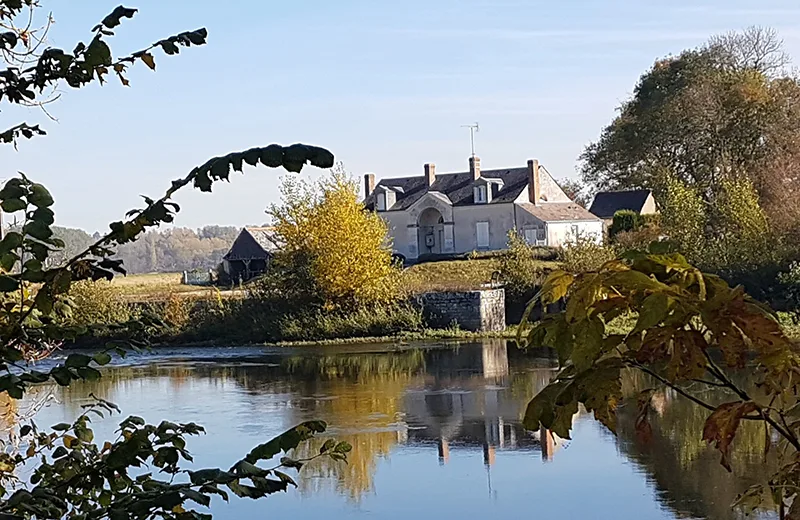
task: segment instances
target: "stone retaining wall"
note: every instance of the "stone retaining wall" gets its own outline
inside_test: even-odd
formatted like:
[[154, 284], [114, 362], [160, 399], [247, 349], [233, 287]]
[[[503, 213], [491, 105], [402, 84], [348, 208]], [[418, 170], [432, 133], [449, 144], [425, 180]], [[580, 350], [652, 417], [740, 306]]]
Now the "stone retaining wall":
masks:
[[462, 292], [440, 292], [426, 293], [420, 296], [420, 302], [429, 324], [435, 327], [448, 327], [456, 324], [463, 329], [478, 332], [492, 332], [505, 330], [505, 291], [501, 288]]

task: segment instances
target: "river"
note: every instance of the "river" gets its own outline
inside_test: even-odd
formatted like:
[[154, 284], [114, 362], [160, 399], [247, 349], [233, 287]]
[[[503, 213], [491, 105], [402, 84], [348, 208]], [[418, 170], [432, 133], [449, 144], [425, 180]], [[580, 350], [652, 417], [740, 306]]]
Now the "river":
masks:
[[[648, 443], [637, 438], [631, 425], [635, 411], [623, 405], [618, 438], [586, 414], [575, 416], [573, 440], [542, 442], [539, 432], [527, 432], [519, 421], [527, 403], [554, 375], [554, 361], [544, 355], [524, 354], [501, 339], [468, 344], [372, 345], [334, 347], [161, 349], [148, 353], [131, 355], [105, 368], [101, 381], [36, 389], [38, 399], [52, 391], [52, 401], [36, 415], [38, 425], [72, 422], [91, 393], [120, 405], [123, 415], [95, 423], [96, 439], [112, 438], [116, 424], [126, 415], [138, 415], [155, 424], [163, 419], [203, 424], [208, 434], [188, 441], [196, 467], [227, 467], [254, 446], [306, 419], [322, 419], [329, 423], [329, 435], [353, 444], [349, 464], [318, 461], [304, 468], [298, 480], [299, 488], [257, 501], [235, 499], [227, 505], [215, 498], [211, 511], [217, 519], [281, 517], [341, 519], [362, 518], [398, 519], [519, 517], [660, 520], [683, 518], [722, 520], [742, 517], [729, 506], [737, 493], [770, 474], [770, 466], [763, 461], [763, 432], [748, 424], [735, 443], [732, 475], [718, 465], [719, 456], [699, 440], [705, 413], [678, 397], [660, 393], [653, 437]], [[631, 374], [625, 382], [626, 391], [634, 392], [644, 384]], [[319, 438], [299, 450], [310, 454], [325, 440]]]

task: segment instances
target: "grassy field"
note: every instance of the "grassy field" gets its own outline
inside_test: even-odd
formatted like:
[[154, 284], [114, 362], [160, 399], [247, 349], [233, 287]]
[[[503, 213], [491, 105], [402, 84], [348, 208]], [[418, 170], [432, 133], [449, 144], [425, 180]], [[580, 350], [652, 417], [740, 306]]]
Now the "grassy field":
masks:
[[[501, 259], [496, 257], [430, 262], [415, 265], [405, 269], [402, 275], [402, 289], [409, 294], [418, 294], [430, 291], [471, 290], [479, 288], [484, 284], [491, 282], [493, 274], [501, 269]], [[111, 284], [119, 290], [121, 295], [127, 298], [147, 300], [157, 298], [165, 298], [172, 294], [203, 295], [212, 289], [181, 284], [181, 273], [153, 273], [151, 274], [139, 274], [116, 277]], [[541, 261], [542, 268], [557, 268], [557, 262]], [[222, 291], [227, 294], [232, 291]]]
[[[492, 281], [493, 274], [501, 269], [501, 258], [494, 257], [465, 260], [458, 260], [423, 263], [412, 266], [405, 270], [403, 277], [403, 286], [409, 293], [414, 294], [430, 291], [465, 290], [472, 290]], [[540, 264], [543, 269], [553, 269], [558, 266], [558, 262], [546, 261], [541, 261]]]
[[406, 269], [403, 274], [402, 283], [403, 289], [412, 294], [417, 294], [430, 291], [457, 290], [471, 290], [491, 281], [493, 272], [500, 270], [500, 260], [496, 258], [468, 260], [459, 260], [432, 262], [414, 265]]
[[[159, 300], [168, 298], [171, 294], [180, 294], [188, 297], [195, 296], [204, 296], [216, 289], [197, 286], [183, 285], [181, 281], [182, 273], [150, 273], [115, 277], [111, 285], [117, 289], [120, 295], [127, 300], [140, 301]], [[222, 291], [227, 294], [232, 291]]]

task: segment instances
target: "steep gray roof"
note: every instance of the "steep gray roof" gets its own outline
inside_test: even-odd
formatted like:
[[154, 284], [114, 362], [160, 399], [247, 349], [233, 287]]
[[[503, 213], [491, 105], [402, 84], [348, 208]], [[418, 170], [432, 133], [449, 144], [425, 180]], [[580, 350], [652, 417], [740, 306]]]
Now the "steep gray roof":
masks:
[[278, 245], [272, 228], [264, 227], [246, 227], [240, 233], [223, 259], [230, 260], [242, 260], [265, 259], [271, 256], [272, 253], [278, 249]]
[[637, 212], [641, 212], [648, 198], [651, 194], [651, 190], [628, 190], [626, 191], [601, 192], [596, 195], [589, 211], [600, 218], [609, 219], [619, 210], [631, 210]]
[[519, 206], [540, 220], [545, 222], [566, 221], [599, 221], [600, 219], [576, 203], [570, 202], [568, 203], [543, 203], [538, 206], [530, 203], [525, 203], [519, 204]]
[[[434, 182], [429, 191], [437, 191], [447, 196], [452, 202], [453, 206], [461, 206], [474, 204], [473, 190], [474, 182], [471, 172], [437, 174]], [[489, 170], [481, 170], [481, 177], [489, 179], [502, 179], [504, 184], [502, 188], [492, 196], [492, 204], [513, 202], [526, 189], [528, 181], [527, 167]], [[405, 210], [416, 202], [428, 191], [424, 176], [409, 177], [382, 179], [377, 186], [384, 186], [392, 188], [402, 188], [396, 191], [396, 202], [389, 211]], [[365, 199], [365, 205], [370, 210], [374, 209], [375, 201], [375, 191]]]

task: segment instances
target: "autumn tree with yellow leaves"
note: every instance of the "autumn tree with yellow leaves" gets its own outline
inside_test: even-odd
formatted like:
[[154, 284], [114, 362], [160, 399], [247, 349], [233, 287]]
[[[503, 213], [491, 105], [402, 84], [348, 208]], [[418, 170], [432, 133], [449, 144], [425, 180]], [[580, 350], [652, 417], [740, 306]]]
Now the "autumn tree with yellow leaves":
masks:
[[275, 271], [283, 280], [282, 285], [287, 291], [309, 299], [319, 299], [328, 307], [344, 307], [388, 301], [396, 298], [398, 270], [393, 264], [386, 223], [376, 214], [366, 211], [359, 197], [357, 184], [339, 163], [325, 176], [316, 182], [303, 181], [293, 176], [286, 176], [281, 187], [281, 202], [271, 206], [267, 213], [272, 217], [277, 241], [282, 245], [275, 261]]

